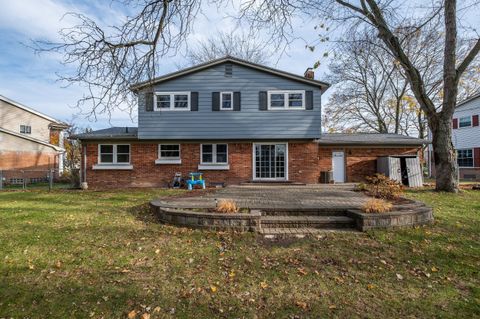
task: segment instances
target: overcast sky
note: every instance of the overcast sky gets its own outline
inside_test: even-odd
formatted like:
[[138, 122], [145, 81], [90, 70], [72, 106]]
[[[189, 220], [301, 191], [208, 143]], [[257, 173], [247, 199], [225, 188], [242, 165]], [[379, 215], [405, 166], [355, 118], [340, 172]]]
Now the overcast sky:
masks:
[[[136, 119], [131, 120], [127, 113], [115, 112], [110, 120], [107, 116], [99, 116], [96, 122], [87, 119], [79, 114], [79, 110], [74, 108], [75, 103], [85, 92], [79, 87], [64, 87], [65, 83], [58, 83], [56, 74], [67, 71], [60, 61], [61, 57], [47, 54], [35, 55], [27, 45], [34, 39], [58, 40], [58, 31], [62, 28], [72, 26], [75, 22], [69, 17], [64, 15], [69, 12], [82, 13], [94, 19], [103, 25], [117, 25], [128, 13], [126, 8], [117, 5], [112, 7], [110, 1], [100, 0], [0, 0], [0, 43], [2, 43], [0, 53], [0, 94], [63, 121], [68, 121], [76, 115], [76, 121], [81, 127], [101, 128], [112, 126], [136, 125]], [[203, 11], [208, 13], [208, 18], [204, 15], [198, 16], [194, 26], [194, 31], [191, 35], [191, 42], [202, 40], [220, 31], [239, 31], [235, 22], [226, 16], [236, 10], [231, 6], [219, 10], [215, 7], [204, 7]], [[298, 40], [280, 57], [273, 57], [271, 62], [273, 66], [283, 70], [302, 75], [305, 69], [319, 59], [325, 50], [320, 48], [314, 52], [306, 49], [304, 40]], [[174, 71], [186, 63], [183, 52], [161, 61], [161, 74]], [[317, 36], [312, 23], [299, 22], [295, 29], [299, 36], [309, 41], [314, 40]], [[317, 71], [316, 78], [320, 79], [327, 68], [322, 67]]]

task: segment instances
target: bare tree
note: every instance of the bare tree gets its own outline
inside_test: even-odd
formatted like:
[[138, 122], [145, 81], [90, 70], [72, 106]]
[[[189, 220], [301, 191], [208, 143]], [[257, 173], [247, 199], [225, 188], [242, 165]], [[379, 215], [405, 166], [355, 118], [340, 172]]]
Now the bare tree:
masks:
[[70, 28], [60, 30], [61, 41], [57, 43], [48, 41], [35, 41], [35, 48], [37, 52], [51, 52], [60, 53], [63, 57], [63, 63], [73, 67], [74, 71], [69, 74], [60, 74], [60, 79], [69, 85], [79, 85], [86, 88], [87, 94], [76, 103], [79, 108], [87, 107], [90, 111], [88, 115], [95, 117], [99, 114], [106, 114], [110, 116], [113, 110], [120, 109], [133, 112], [136, 101], [129, 88], [132, 84], [153, 79], [158, 70], [158, 64], [161, 58], [177, 52], [185, 42], [191, 30], [193, 22], [200, 9], [201, 1], [197, 0], [174, 1], [170, 0], [112, 0], [123, 4], [136, 13], [131, 17], [127, 17], [121, 26], [103, 27], [87, 16], [76, 13], [69, 14], [79, 22]]
[[190, 47], [186, 57], [191, 65], [198, 64], [229, 55], [256, 63], [263, 64], [267, 64], [270, 56], [272, 56], [272, 52], [268, 50], [268, 46], [262, 41], [257, 38], [252, 34], [242, 33], [241, 34], [220, 32], [217, 36], [215, 36], [203, 41], [199, 41], [196, 46]]
[[[458, 192], [456, 154], [452, 142], [452, 119], [457, 99], [458, 85], [462, 76], [469, 66], [478, 56], [480, 49], [480, 35], [473, 29], [468, 30], [471, 37], [469, 48], [464, 54], [459, 53], [457, 39], [458, 29], [457, 0], [433, 1], [430, 7], [425, 6], [414, 10], [409, 7], [411, 25], [408, 29], [413, 31], [408, 33], [414, 35], [416, 30], [420, 30], [440, 16], [443, 18], [443, 62], [441, 90], [441, 103], [435, 104], [435, 98], [429, 95], [429, 89], [415, 60], [410, 57], [404, 42], [409, 37], [401, 38], [395, 33], [396, 29], [406, 18], [401, 14], [404, 3], [390, 0], [362, 0], [358, 1], [340, 0], [327, 0], [255, 1], [251, 0], [243, 4], [241, 16], [249, 20], [254, 29], [265, 28], [270, 30], [272, 39], [283, 40], [288, 37], [291, 26], [291, 21], [300, 14], [312, 18], [330, 18], [333, 22], [349, 23], [355, 26], [366, 25], [375, 30], [389, 52], [398, 62], [402, 68], [409, 83], [410, 88], [427, 120], [433, 137], [432, 141], [434, 152], [436, 176], [436, 189], [440, 191]], [[467, 8], [472, 11], [472, 6], [479, 2], [478, 1], [462, 1], [462, 9]]]

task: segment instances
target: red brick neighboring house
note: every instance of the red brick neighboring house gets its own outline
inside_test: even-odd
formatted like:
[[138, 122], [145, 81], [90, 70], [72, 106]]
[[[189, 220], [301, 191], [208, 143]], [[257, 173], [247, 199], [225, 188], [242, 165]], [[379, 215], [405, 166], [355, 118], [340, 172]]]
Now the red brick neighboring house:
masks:
[[377, 158], [390, 156], [418, 158], [425, 140], [390, 134], [321, 134], [321, 95], [328, 88], [328, 84], [313, 79], [313, 71], [307, 70], [304, 77], [277, 70], [231, 57], [226, 57], [167, 75], [146, 83], [135, 84], [132, 89], [138, 96], [139, 127], [115, 127], [77, 135], [82, 142], [82, 160], [81, 179], [93, 188], [148, 187], [163, 187], [172, 182], [175, 174], [180, 172], [185, 179], [192, 172], [202, 172], [208, 184], [237, 184], [247, 182], [276, 182], [319, 183], [323, 179], [329, 182], [332, 176], [325, 172], [333, 171], [333, 181], [339, 183], [360, 181], [377, 171]]
[[62, 132], [68, 125], [10, 99], [0, 95], [0, 169], [2, 176], [4, 182], [16, 182], [16, 180], [24, 178], [31, 179], [46, 178], [48, 170], [54, 169], [57, 175], [62, 171], [62, 158], [64, 151], [62, 144]]

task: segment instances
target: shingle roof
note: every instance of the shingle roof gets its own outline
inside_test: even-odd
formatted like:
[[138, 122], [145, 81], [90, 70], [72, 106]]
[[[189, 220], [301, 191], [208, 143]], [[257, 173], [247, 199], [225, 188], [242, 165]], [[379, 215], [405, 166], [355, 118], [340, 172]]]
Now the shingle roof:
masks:
[[133, 91], [137, 91], [145, 87], [182, 76], [208, 68], [223, 63], [228, 62], [237, 64], [262, 71], [305, 83], [320, 87], [323, 92], [331, 85], [328, 83], [312, 79], [308, 79], [302, 76], [255, 63], [227, 55], [227, 56], [200, 64], [158, 77], [149, 81], [142, 82], [135, 84], [129, 88]]
[[138, 127], [112, 127], [110, 128], [104, 129], [83, 133], [74, 135], [70, 138], [84, 140], [107, 139], [137, 139]]
[[393, 145], [397, 146], [406, 145], [419, 145], [428, 144], [431, 142], [426, 140], [408, 136], [397, 134], [366, 133], [323, 133], [320, 139], [315, 140], [317, 143], [323, 145]]

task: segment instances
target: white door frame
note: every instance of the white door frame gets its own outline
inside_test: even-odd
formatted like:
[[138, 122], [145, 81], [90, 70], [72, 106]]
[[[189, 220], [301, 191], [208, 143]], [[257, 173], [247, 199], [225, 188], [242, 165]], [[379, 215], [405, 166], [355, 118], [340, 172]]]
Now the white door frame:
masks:
[[[288, 162], [289, 164], [288, 155], [288, 142], [257, 142], [252, 144], [252, 179], [256, 181], [287, 181], [289, 180], [288, 173], [289, 175]], [[285, 177], [283, 178], [257, 178], [256, 175], [256, 170], [255, 151], [256, 145], [279, 145], [277, 144], [285, 145]]]
[[[345, 156], [345, 151], [343, 150], [333, 150], [332, 153], [332, 164], [333, 178], [335, 183], [344, 183], [346, 179], [346, 172], [345, 161], [346, 163]], [[343, 180], [341, 181], [335, 181], [335, 171], [334, 160], [335, 158], [334, 153], [341, 153], [344, 155], [342, 156], [343, 160], [342, 167], [341, 166], [343, 173]]]

